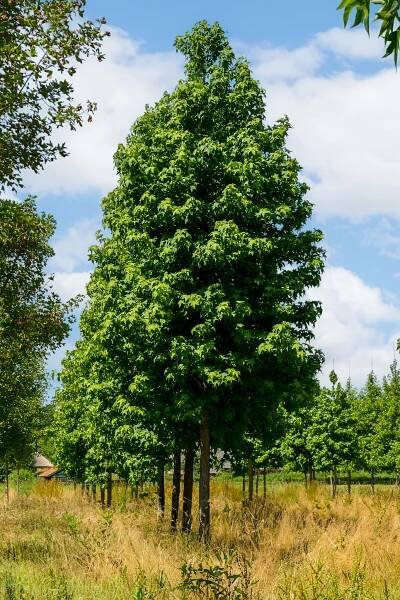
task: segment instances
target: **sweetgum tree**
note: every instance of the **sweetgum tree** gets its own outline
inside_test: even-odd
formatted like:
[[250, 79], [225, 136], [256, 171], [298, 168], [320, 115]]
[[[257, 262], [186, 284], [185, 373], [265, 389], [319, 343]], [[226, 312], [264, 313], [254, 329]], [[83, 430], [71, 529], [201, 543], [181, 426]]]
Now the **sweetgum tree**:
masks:
[[209, 490], [210, 446], [237, 447], [232, 437], [244, 438], [246, 432], [261, 437], [269, 413], [278, 402], [295, 402], [313, 382], [323, 357], [312, 346], [312, 328], [321, 310], [318, 303], [305, 299], [306, 288], [318, 285], [323, 265], [321, 231], [305, 228], [313, 208], [305, 197], [307, 186], [299, 181], [300, 166], [284, 147], [290, 124], [285, 117], [272, 126], [265, 125], [264, 91], [252, 75], [247, 61], [234, 55], [221, 26], [200, 21], [190, 32], [176, 39], [175, 47], [186, 56], [185, 75], [172, 93], [166, 93], [135, 122], [125, 144], [119, 147], [115, 157], [120, 184], [103, 200], [104, 224], [109, 232], [91, 252], [96, 266], [89, 292], [90, 302], [84, 318], [84, 334], [97, 342], [120, 385], [114, 404], [115, 437], [129, 431], [142, 421], [161, 444], [160, 462], [178, 448], [193, 448], [197, 442], [200, 448], [200, 536], [208, 538], [210, 525]]

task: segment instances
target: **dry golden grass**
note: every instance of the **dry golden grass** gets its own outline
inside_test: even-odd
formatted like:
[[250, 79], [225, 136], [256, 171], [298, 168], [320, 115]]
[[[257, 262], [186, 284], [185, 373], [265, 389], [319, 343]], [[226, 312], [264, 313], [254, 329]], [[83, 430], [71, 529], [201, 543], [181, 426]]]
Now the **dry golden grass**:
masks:
[[170, 534], [167, 517], [164, 522], [157, 521], [153, 494], [135, 502], [122, 487], [115, 494], [113, 511], [104, 511], [78, 490], [60, 485], [45, 483], [36, 485], [28, 496], [12, 494], [10, 504], [0, 507], [0, 589], [5, 599], [101, 599], [190, 598], [177, 589], [181, 576], [180, 566], [186, 562], [212, 564], [218, 552], [232, 550], [249, 561], [260, 598], [267, 600], [341, 600], [400, 599], [400, 491], [383, 487], [373, 496], [360, 487], [350, 498], [344, 493], [332, 501], [325, 486], [316, 486], [306, 491], [300, 484], [276, 486], [268, 490], [267, 500], [256, 499], [251, 507], [242, 507], [240, 488], [231, 482], [213, 481], [213, 538], [209, 548], [202, 547], [194, 535]]

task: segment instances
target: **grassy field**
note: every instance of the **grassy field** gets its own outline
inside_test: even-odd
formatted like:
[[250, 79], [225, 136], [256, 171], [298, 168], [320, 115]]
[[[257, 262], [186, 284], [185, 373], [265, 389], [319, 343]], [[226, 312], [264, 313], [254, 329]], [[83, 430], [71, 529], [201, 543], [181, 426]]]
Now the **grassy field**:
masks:
[[316, 485], [307, 491], [299, 484], [268, 486], [267, 500], [257, 499], [251, 507], [242, 507], [240, 486], [227, 479], [213, 482], [213, 538], [209, 548], [204, 548], [194, 536], [171, 535], [167, 522], [157, 521], [152, 492], [135, 502], [122, 488], [116, 492], [112, 510], [103, 511], [99, 505], [71, 487], [47, 483], [38, 484], [18, 495], [12, 490], [10, 505], [0, 504], [0, 598], [11, 599], [70, 600], [168, 599], [217, 598], [221, 600], [377, 600], [400, 599], [400, 492], [392, 487], [379, 486], [375, 495], [371, 495], [368, 487], [358, 486], [350, 498], [343, 491], [333, 502], [326, 486]]

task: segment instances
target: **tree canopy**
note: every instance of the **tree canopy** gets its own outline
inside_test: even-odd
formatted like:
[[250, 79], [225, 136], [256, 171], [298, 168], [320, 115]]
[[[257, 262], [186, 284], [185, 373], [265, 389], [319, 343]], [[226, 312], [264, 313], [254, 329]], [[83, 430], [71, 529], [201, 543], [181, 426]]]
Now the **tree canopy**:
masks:
[[22, 171], [29, 168], [37, 172], [47, 162], [67, 154], [66, 144], [57, 142], [52, 135], [53, 129], [68, 125], [72, 130], [82, 124], [85, 115], [90, 120], [97, 105], [89, 100], [86, 107], [74, 102], [72, 81], [78, 65], [92, 55], [101, 61], [104, 57], [100, 49], [106, 32], [102, 30], [103, 18], [95, 23], [84, 19], [86, 0], [0, 0], [0, 190], [6, 187], [16, 188], [22, 184]]
[[33, 442], [34, 416], [43, 398], [45, 378], [44, 373], [44, 361], [49, 351], [56, 349], [62, 342], [69, 330], [68, 314], [70, 306], [62, 303], [51, 287], [51, 281], [45, 271], [47, 260], [54, 254], [48, 239], [53, 235], [55, 227], [54, 218], [44, 214], [38, 214], [34, 200], [30, 197], [23, 202], [0, 199], [0, 460], [13, 454], [22, 455]]

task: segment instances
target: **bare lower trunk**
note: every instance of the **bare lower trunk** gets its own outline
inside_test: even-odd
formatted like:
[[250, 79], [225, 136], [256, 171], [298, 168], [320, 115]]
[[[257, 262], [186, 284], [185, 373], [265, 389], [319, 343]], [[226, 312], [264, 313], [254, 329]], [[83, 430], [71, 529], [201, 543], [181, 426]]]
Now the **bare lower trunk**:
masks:
[[259, 470], [257, 467], [256, 472], [256, 484], [255, 488], [256, 492], [256, 496], [258, 496], [259, 490]]
[[177, 524], [179, 508], [180, 494], [181, 472], [181, 452], [180, 450], [174, 453], [173, 474], [172, 488], [171, 505], [171, 529], [175, 531], [177, 528]]
[[351, 492], [352, 482], [352, 477], [350, 469], [347, 474], [347, 485], [348, 493], [350, 496]]
[[203, 541], [208, 542], [210, 538], [210, 440], [209, 421], [208, 414], [205, 412], [200, 427], [200, 470], [199, 493], [199, 536]]
[[308, 486], [308, 475], [306, 469], [304, 472], [304, 477], [305, 487], [307, 490]]
[[93, 502], [96, 502], [96, 492], [97, 494], [96, 486], [94, 483], [92, 486], [92, 498]]
[[266, 469], [264, 466], [263, 471], [263, 498], [265, 501], [266, 497]]
[[193, 486], [194, 448], [188, 448], [185, 453], [184, 480], [183, 499], [182, 522], [182, 531], [188, 533], [191, 531], [192, 521], [192, 508]]
[[165, 509], [165, 489], [164, 466], [164, 461], [160, 460], [158, 468], [157, 489], [157, 512], [158, 518], [163, 518]]
[[106, 504], [109, 509], [112, 505], [112, 472], [110, 469], [107, 474], [107, 495]]
[[104, 508], [105, 504], [105, 488], [103, 487], [101, 487], [100, 492], [100, 500], [102, 508]]
[[9, 472], [8, 465], [6, 465], [6, 496], [7, 502], [8, 504], [10, 499], [9, 488]]
[[250, 459], [248, 462], [248, 496], [249, 502], [252, 502], [254, 493], [254, 474], [253, 461]]
[[334, 469], [332, 469], [330, 478], [331, 480], [331, 489], [332, 497], [335, 498], [337, 493], [337, 483], [336, 470]]

